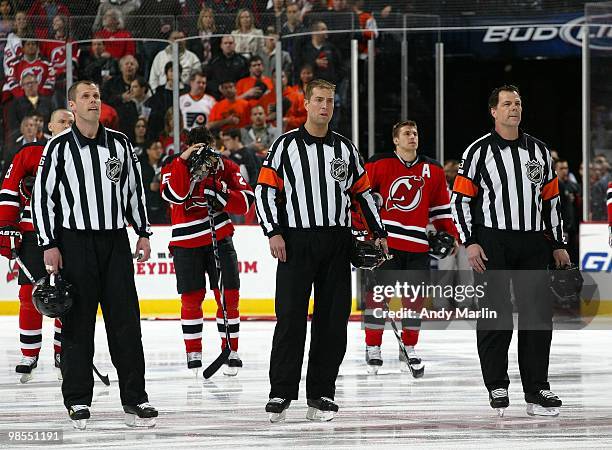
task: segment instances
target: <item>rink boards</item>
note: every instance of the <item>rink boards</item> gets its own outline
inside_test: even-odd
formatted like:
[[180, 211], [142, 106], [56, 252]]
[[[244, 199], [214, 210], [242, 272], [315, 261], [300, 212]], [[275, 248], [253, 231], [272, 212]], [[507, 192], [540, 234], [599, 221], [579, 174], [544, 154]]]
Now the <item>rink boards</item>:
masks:
[[[246, 316], [270, 316], [274, 314], [274, 302], [276, 262], [270, 255], [267, 240], [258, 226], [235, 226], [234, 243], [238, 256], [240, 275], [241, 315]], [[155, 226], [151, 244], [152, 250], [151, 259], [145, 263], [134, 262], [135, 279], [140, 300], [141, 314], [148, 316], [166, 316], [177, 317], [180, 311], [180, 301], [176, 289], [176, 283], [172, 258], [168, 251], [168, 245], [171, 235], [171, 228], [167, 226]], [[595, 278], [599, 286], [597, 310], [590, 313], [611, 315], [612, 313], [612, 250], [608, 245], [608, 230], [606, 224], [587, 223], [581, 225], [581, 240], [580, 265], [585, 273]], [[16, 264], [3, 261], [0, 266], [0, 315], [18, 314], [17, 296], [18, 292]], [[214, 314], [216, 307], [213, 300], [203, 303], [206, 314]], [[134, 249], [136, 237], [130, 230], [129, 235]], [[353, 270], [352, 283], [355, 292], [355, 274]], [[593, 303], [584, 306], [586, 314]], [[356, 310], [355, 300], [352, 309]], [[207, 293], [208, 300], [213, 298]]]

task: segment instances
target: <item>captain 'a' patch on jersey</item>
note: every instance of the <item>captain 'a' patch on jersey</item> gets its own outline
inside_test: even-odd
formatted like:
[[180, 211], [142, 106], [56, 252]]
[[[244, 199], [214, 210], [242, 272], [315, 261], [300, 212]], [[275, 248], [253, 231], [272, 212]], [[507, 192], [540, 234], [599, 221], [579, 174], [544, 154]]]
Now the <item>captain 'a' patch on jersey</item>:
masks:
[[444, 171], [438, 162], [419, 154], [416, 160], [407, 164], [394, 153], [378, 154], [370, 159], [365, 167], [374, 192], [378, 192], [383, 199], [380, 215], [388, 234], [389, 247], [400, 250], [414, 252], [425, 252], [429, 250], [426, 228], [431, 221], [436, 228], [457, 237], [457, 232], [453, 223]]

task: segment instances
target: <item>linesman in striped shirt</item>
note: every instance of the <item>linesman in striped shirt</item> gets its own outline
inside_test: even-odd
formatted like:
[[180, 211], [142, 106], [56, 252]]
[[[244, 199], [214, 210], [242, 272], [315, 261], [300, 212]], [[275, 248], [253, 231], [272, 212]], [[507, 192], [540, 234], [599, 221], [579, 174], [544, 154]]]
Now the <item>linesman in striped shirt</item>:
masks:
[[49, 273], [61, 273], [73, 286], [73, 306], [63, 319], [61, 366], [64, 403], [72, 419], [88, 419], [93, 390], [92, 364], [94, 352], [94, 333], [98, 303], [103, 311], [110, 355], [118, 373], [121, 399], [124, 411], [138, 424], [136, 417], [151, 419], [158, 413], [149, 403], [145, 390], [143, 349], [141, 339], [140, 318], [131, 251], [126, 228], [128, 222], [140, 237], [135, 248], [140, 261], [146, 261], [150, 254], [149, 237], [151, 233], [148, 221], [139, 163], [131, 144], [124, 134], [104, 127], [99, 123], [101, 104], [99, 89], [92, 81], [79, 81], [69, 88], [68, 101], [75, 118], [74, 125], [51, 139], [46, 145], [36, 177], [32, 206], [34, 226], [44, 253], [45, 267]]
[[489, 391], [490, 405], [501, 413], [508, 404], [508, 350], [513, 332], [513, 308], [510, 298], [510, 284], [511, 278], [519, 313], [518, 356], [522, 384], [529, 414], [553, 415], [561, 404], [559, 398], [549, 390], [548, 375], [549, 356], [552, 333], [552, 302], [546, 271], [550, 262], [561, 268], [570, 263], [563, 238], [558, 182], [549, 150], [542, 142], [519, 129], [522, 111], [522, 103], [518, 88], [508, 85], [494, 89], [489, 99], [489, 108], [495, 124], [494, 129], [470, 145], [465, 152], [454, 184], [451, 205], [461, 240], [467, 248], [468, 259], [476, 274], [476, 283], [485, 286], [485, 296], [479, 300], [479, 306], [497, 312], [497, 318], [481, 318], [477, 324], [477, 343], [484, 383]]
[[358, 203], [369, 228], [387, 253], [386, 235], [373, 198], [361, 156], [350, 140], [330, 130], [328, 126], [333, 114], [335, 85], [323, 80], [314, 80], [307, 85], [305, 96], [307, 120], [304, 126], [281, 135], [273, 144], [261, 170], [255, 192], [258, 219], [269, 241], [272, 256], [278, 259], [275, 306], [277, 323], [274, 334], [270, 363], [270, 400], [266, 406], [271, 421], [282, 421], [291, 400], [297, 399], [306, 334], [309, 298], [314, 283], [314, 307], [306, 387], [308, 409], [307, 418], [311, 420], [331, 420], [339, 408], [334, 401], [336, 377], [346, 349], [346, 328], [351, 309], [351, 278], [350, 255], [352, 244], [350, 205], [352, 200]]

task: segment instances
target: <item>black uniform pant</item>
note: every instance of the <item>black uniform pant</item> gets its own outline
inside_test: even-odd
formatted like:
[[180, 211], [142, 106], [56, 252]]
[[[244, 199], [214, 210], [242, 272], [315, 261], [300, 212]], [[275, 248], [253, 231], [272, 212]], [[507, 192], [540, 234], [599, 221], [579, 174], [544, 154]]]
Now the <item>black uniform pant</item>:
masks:
[[131, 250], [126, 229], [114, 231], [76, 231], [62, 230], [59, 240], [59, 247], [63, 260], [63, 275], [74, 286], [74, 300], [72, 308], [63, 319], [61, 369], [63, 378], [62, 391], [66, 408], [78, 404], [91, 405], [94, 381], [92, 370], [94, 351], [94, 335], [98, 305], [101, 305], [112, 363], [117, 370], [122, 405], [134, 405], [149, 401], [145, 391], [144, 368], [144, 358], [141, 337], [139, 304], [135, 285]]
[[498, 388], [507, 388], [509, 384], [508, 370], [508, 350], [513, 334], [513, 309], [510, 290], [512, 286], [518, 309], [518, 360], [523, 389], [527, 393], [549, 388], [548, 377], [549, 356], [552, 334], [552, 300], [546, 273], [546, 269], [551, 257], [551, 247], [542, 233], [503, 231], [481, 227], [476, 230], [476, 242], [481, 245], [488, 260], [484, 262], [487, 270], [482, 274], [475, 274], [476, 285], [484, 285], [485, 295], [479, 301], [479, 309], [487, 308], [498, 313], [497, 318], [482, 318], [477, 321], [477, 345], [484, 382], [489, 391]]
[[282, 234], [286, 242], [287, 262], [279, 262], [277, 270], [275, 307], [277, 320], [273, 340], [269, 371], [271, 385], [270, 398], [277, 397], [288, 399], [297, 399], [306, 337], [309, 297], [314, 283], [314, 308], [311, 326], [311, 339], [306, 384], [307, 398], [329, 397], [333, 399], [335, 394], [335, 383], [340, 365], [345, 355], [347, 339], [347, 325], [351, 309], [351, 275], [350, 256], [352, 237], [349, 229], [307, 231], [289, 230]]

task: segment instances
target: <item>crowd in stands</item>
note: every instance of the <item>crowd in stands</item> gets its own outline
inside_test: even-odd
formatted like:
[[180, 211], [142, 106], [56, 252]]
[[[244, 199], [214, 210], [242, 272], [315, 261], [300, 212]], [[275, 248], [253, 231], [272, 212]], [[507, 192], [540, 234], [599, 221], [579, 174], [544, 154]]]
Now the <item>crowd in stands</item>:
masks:
[[[239, 164], [248, 183], [255, 184], [260, 166], [273, 140], [277, 120], [281, 120], [283, 130], [295, 129], [305, 122], [304, 85], [314, 78], [323, 78], [337, 85], [335, 127], [347, 117], [349, 44], [346, 34], [327, 33], [330, 28], [354, 30], [351, 36], [359, 40], [360, 59], [366, 58], [367, 41], [378, 37], [376, 20], [369, 11], [375, 7], [382, 20], [394, 9], [382, 2], [365, 5], [363, 0], [112, 0], [90, 1], [42, 0], [0, 0], [1, 101], [0, 134], [2, 173], [7, 169], [14, 155], [24, 143], [47, 139], [46, 125], [53, 110], [66, 106], [66, 79], [70, 65], [73, 80], [88, 79], [99, 84], [103, 101], [101, 122], [105, 125], [123, 132], [131, 139], [142, 163], [152, 223], [168, 223], [166, 207], [159, 197], [159, 172], [163, 159], [182, 150], [175, 148], [174, 130], [172, 41], [179, 43], [180, 145], [184, 148], [186, 131], [198, 126], [206, 126], [218, 136], [218, 147]], [[276, 42], [282, 35], [282, 113], [276, 112], [275, 60]], [[69, 60], [66, 42], [72, 52]]]

